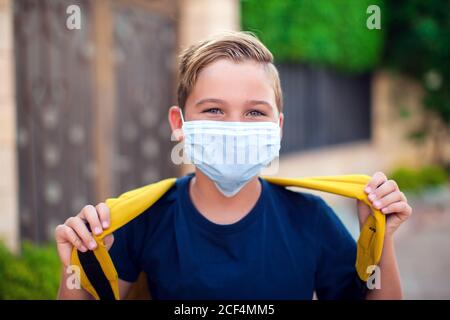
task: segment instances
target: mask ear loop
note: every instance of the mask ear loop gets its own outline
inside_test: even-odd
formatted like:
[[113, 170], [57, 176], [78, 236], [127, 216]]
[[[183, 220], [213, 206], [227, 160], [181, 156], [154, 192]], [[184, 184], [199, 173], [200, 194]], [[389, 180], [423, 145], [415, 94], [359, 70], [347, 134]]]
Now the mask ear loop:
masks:
[[185, 122], [183, 115], [183, 113], [182, 109], [178, 107], [180, 114], [182, 122], [182, 125], [180, 129], [178, 130], [181, 130], [181, 133], [182, 131], [184, 136], [184, 131], [183, 129]]
[[182, 127], [184, 125], [185, 121], [183, 116], [183, 112], [181, 108], [179, 108], [181, 118], [182, 122]]

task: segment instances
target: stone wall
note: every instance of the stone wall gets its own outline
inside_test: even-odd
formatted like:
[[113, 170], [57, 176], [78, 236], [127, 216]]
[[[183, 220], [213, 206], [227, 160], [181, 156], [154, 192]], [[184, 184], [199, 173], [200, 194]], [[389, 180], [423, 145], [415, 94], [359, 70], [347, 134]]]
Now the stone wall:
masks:
[[14, 251], [18, 251], [18, 205], [17, 200], [18, 196], [17, 187], [17, 166], [16, 143], [16, 125], [14, 79], [13, 26], [12, 0], [0, 0], [0, 97], [0, 163], [1, 167], [0, 180], [0, 240], [4, 241], [7, 246]]

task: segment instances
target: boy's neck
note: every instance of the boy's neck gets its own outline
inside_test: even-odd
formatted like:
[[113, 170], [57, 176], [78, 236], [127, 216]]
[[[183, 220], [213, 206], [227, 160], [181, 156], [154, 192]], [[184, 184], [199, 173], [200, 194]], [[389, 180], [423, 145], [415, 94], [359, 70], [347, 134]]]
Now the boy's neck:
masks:
[[194, 205], [201, 214], [211, 221], [218, 224], [229, 224], [234, 223], [242, 219], [255, 205], [260, 195], [262, 186], [257, 176], [250, 181], [233, 197], [226, 197], [219, 191], [211, 180], [199, 170], [196, 170], [194, 177], [191, 179], [189, 187], [189, 195]]

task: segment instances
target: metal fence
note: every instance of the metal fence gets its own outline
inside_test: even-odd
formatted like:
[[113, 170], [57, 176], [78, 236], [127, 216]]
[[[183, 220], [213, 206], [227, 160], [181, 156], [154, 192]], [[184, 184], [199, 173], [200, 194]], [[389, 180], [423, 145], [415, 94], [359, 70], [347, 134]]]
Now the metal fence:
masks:
[[370, 74], [354, 76], [341, 74], [326, 69], [303, 65], [287, 64], [277, 65], [280, 73], [284, 98], [284, 109], [285, 119], [281, 153], [286, 153], [323, 147], [337, 144], [370, 139], [371, 131], [370, 84]]

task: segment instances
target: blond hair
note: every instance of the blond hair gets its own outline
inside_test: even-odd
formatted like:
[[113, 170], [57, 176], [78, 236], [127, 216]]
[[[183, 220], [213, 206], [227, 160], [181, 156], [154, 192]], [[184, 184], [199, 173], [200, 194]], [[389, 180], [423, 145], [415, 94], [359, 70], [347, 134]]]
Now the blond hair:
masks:
[[219, 34], [209, 39], [200, 42], [191, 46], [184, 50], [180, 56], [179, 79], [177, 94], [179, 107], [184, 108], [187, 99], [192, 91], [201, 70], [211, 63], [219, 59], [228, 59], [238, 63], [247, 60], [254, 61], [262, 64], [265, 68], [271, 78], [277, 107], [281, 113], [282, 107], [282, 94], [280, 81], [278, 72], [273, 63], [273, 55], [251, 32], [230, 32]]

